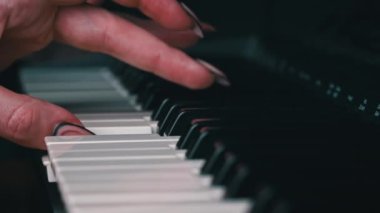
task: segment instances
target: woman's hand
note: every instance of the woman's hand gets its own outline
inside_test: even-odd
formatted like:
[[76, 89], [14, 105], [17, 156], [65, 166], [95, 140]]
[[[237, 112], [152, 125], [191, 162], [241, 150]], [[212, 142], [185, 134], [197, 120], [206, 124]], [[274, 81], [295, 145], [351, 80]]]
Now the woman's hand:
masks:
[[[100, 0], [69, 0], [0, 0], [0, 69], [3, 69], [19, 58], [41, 49], [54, 40], [62, 42], [85, 50], [106, 53], [146, 71], [151, 72], [166, 79], [194, 89], [206, 87], [213, 83], [215, 76], [210, 72], [213, 68], [207, 64], [194, 60], [174, 47], [185, 47], [195, 43], [200, 37], [198, 25], [189, 12], [175, 0], [115, 0], [118, 4], [139, 9], [153, 20], [142, 20], [132, 17], [121, 17], [95, 6]], [[62, 122], [68, 122], [80, 125], [80, 121], [73, 115], [67, 111], [55, 105], [23, 95], [14, 93], [0, 86], [0, 136], [25, 146], [44, 149], [44, 137], [50, 135], [56, 125]], [[72, 127], [63, 132], [69, 134], [88, 134], [79, 128]], [[203, 25], [204, 29], [209, 26]]]
[[[184, 47], [193, 44], [200, 38], [195, 32], [196, 22], [176, 0], [114, 0], [118, 3], [130, 7], [136, 7], [155, 21], [148, 23], [135, 18], [131, 21], [94, 6], [84, 4], [86, 0], [0, 0], [0, 69], [4, 68], [17, 59], [43, 48], [54, 39], [79, 48], [108, 54], [139, 68], [153, 73], [166, 79], [194, 89], [208, 87], [215, 79], [208, 69], [173, 46]], [[92, 0], [89, 3], [97, 3]]]

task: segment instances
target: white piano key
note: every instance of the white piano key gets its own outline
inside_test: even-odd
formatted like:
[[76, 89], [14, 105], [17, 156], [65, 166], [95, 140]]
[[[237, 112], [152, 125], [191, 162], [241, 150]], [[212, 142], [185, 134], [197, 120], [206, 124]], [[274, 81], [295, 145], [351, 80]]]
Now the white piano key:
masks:
[[82, 158], [84, 157], [72, 158], [58, 158], [52, 159], [53, 164], [54, 163], [59, 162], [61, 163], [66, 162], [97, 162], [102, 161], [100, 162], [110, 161], [127, 160], [131, 161], [150, 160], [159, 160], [174, 159], [178, 159], [178, 157], [174, 155], [149, 155], [147, 156], [119, 156], [99, 157], [90, 157]]
[[[59, 149], [55, 150], [54, 149], [49, 151], [50, 156], [58, 156], [62, 154], [62, 153], [76, 153], [101, 152], [110, 152], [129, 151], [135, 151], [154, 150], [164, 150], [171, 149], [173, 148], [168, 148], [167, 143], [162, 143], [164, 144], [163, 146], [153, 147], [132, 148], [124, 147], [119, 147], [115, 148], [109, 147], [102, 149], [72, 149], [66, 150], [63, 152]], [[116, 143], [115, 145], [120, 145], [120, 143]], [[170, 141], [169, 144], [171, 143]]]
[[154, 212], [177, 213], [179, 212], [184, 213], [193, 213], [197, 212], [218, 213], [248, 213], [252, 208], [253, 204], [248, 200], [225, 200], [227, 201], [215, 202], [192, 202], [173, 204], [167, 205], [157, 204], [127, 205], [108, 205], [86, 206], [75, 205], [70, 208], [70, 213], [105, 213], [103, 212], [112, 213], [150, 213]]
[[212, 177], [208, 176], [201, 176], [197, 178], [186, 178], [178, 179], [173, 178], [167, 179], [128, 179], [117, 179], [110, 181], [99, 180], [99, 181], [91, 180], [93, 181], [70, 181], [62, 180], [58, 178], [59, 185], [61, 193], [70, 194], [79, 194], [106, 193], [121, 193], [144, 192], [179, 192], [202, 191], [207, 190], [211, 188], [216, 189], [221, 189], [224, 187], [218, 187], [212, 186]]
[[56, 152], [50, 153], [49, 157], [56, 159], [61, 159], [66, 158], [64, 159], [77, 158], [84, 158], [82, 159], [97, 157], [101, 158], [104, 157], [130, 156], [138, 156], [171, 155], [178, 155], [178, 153], [183, 153], [186, 151], [182, 150], [174, 150], [168, 147], [165, 149], [146, 149], [138, 150], [134, 149], [130, 150], [117, 150], [107, 151], [101, 150], [89, 152], [85, 151], [86, 152], [66, 152], [62, 153]]
[[135, 104], [131, 104], [128, 97], [128, 99], [124, 99], [113, 101], [108, 101], [94, 100], [86, 102], [78, 103], [60, 103], [61, 106], [63, 106], [71, 111], [71, 112], [76, 113], [92, 113], [119, 112], [135, 112], [137, 111], [137, 107]]
[[22, 81], [26, 83], [37, 82], [49, 82], [53, 81], [58, 82], [65, 82], [70, 81], [68, 82], [76, 81], [81, 82], [106, 81], [105, 75], [106, 75], [112, 72], [106, 67], [71, 67], [67, 68], [47, 67], [46, 68], [42, 67], [35, 67], [37, 68], [30, 67], [26, 67], [22, 69], [20, 77]]
[[[103, 180], [120, 180], [125, 179], [132, 180], [132, 179], [141, 181], [142, 180], [159, 177], [157, 180], [165, 176], [173, 176], [170, 178], [166, 178], [172, 180], [186, 177], [187, 178], [196, 177], [196, 179], [200, 178], [209, 177], [204, 175], [200, 175], [200, 166], [197, 167], [193, 165], [186, 164], [182, 164], [181, 167], [165, 167], [161, 166], [137, 167], [121, 168], [112, 170], [108, 169], [88, 170], [79, 170], [75, 171], [59, 170], [57, 172], [57, 176], [61, 177], [61, 181], [67, 181], [71, 183], [78, 181], [82, 181], [91, 180], [85, 183], [93, 182], [106, 183], [104, 182], [111, 183]], [[110, 182], [114, 184], [114, 181]], [[156, 184], [156, 181], [152, 182]]]
[[30, 92], [29, 95], [35, 97], [59, 104], [78, 103], [83, 103], [95, 101], [101, 102], [100, 101], [104, 102], [119, 101], [128, 98], [113, 90], [99, 90], [95, 91], [95, 90], [90, 91], [86, 90], [81, 91], [58, 91], [36, 92]]
[[180, 180], [185, 183], [191, 180], [199, 180], [199, 176], [189, 173], [191, 172], [159, 172], [143, 172], [135, 173], [113, 174], [102, 174], [100, 173], [96, 175], [91, 176], [81, 175], [69, 175], [65, 174], [65, 175], [60, 172], [56, 173], [57, 177], [61, 182], [65, 183], [88, 182], [111, 182], [116, 181], [133, 182], [135, 181], [140, 182], [145, 181], [149, 182], [152, 181], [156, 182], [161, 181], [169, 182], [175, 180]]
[[151, 172], [158, 173], [162, 173], [166, 172], [171, 173], [175, 172], [178, 173], [189, 173], [195, 175], [200, 175], [200, 173], [199, 169], [201, 168], [201, 164], [195, 164], [191, 165], [186, 162], [193, 162], [191, 161], [183, 161], [185, 162], [179, 165], [177, 164], [171, 164], [173, 166], [169, 166], [170, 164], [167, 164], [167, 166], [152, 166], [148, 165], [146, 168], [146, 166], [138, 167], [130, 167], [114, 169], [98, 169], [94, 170], [72, 171], [59, 171], [60, 174], [66, 176], [66, 175], [71, 176], [69, 175], [93, 176], [98, 174], [117, 175], [124, 175], [132, 173], [147, 173]]
[[25, 91], [29, 93], [36, 92], [51, 91], [49, 92], [56, 91], [63, 91], [94, 90], [111, 90], [115, 88], [112, 85], [107, 82], [99, 81], [91, 81], [84, 83], [85, 82], [71, 81], [67, 81], [65, 82], [44, 82], [28, 83], [24, 84]]
[[114, 149], [123, 150], [138, 149], [142, 150], [143, 149], [158, 148], [162, 149], [163, 148], [168, 148], [171, 144], [176, 143], [169, 140], [167, 141], [163, 140], [161, 141], [146, 141], [148, 142], [140, 141], [131, 141], [121, 142], [113, 143], [115, 142], [98, 143], [94, 143], [72, 144], [48, 144], [49, 153], [55, 153], [57, 156], [66, 152], [81, 151], [89, 151], [87, 152], [107, 149], [116, 150]]
[[126, 134], [150, 134], [154, 133], [153, 128], [157, 125], [156, 122], [144, 121], [115, 121], [111, 122], [96, 122], [84, 123], [85, 127], [93, 132], [98, 135], [105, 135]]
[[159, 167], [166, 167], [171, 164], [177, 164], [188, 163], [196, 168], [203, 160], [196, 161], [193, 164], [192, 161], [186, 161], [176, 158], [163, 158], [159, 159], [155, 158], [156, 159], [135, 159], [113, 160], [101, 160], [79, 161], [56, 161], [52, 159], [53, 166], [57, 172], [61, 170], [71, 170], [90, 169], [94, 170], [97, 169], [101, 170], [109, 168], [131, 168], [152, 167], [156, 166]]
[[69, 205], [87, 205], [118, 204], [143, 204], [147, 203], [151, 204], [158, 203], [164, 203], [168, 204], [171, 203], [190, 202], [213, 201], [218, 201], [222, 199], [224, 194], [223, 190], [217, 188], [203, 191], [185, 192], [160, 192], [154, 193], [150, 192], [146, 193], [118, 193], [80, 194], [68, 194], [64, 195], [65, 199]]
[[101, 181], [97, 182], [87, 182], [67, 183], [63, 183], [64, 190], [68, 193], [82, 193], [105, 192], [110, 192], [108, 193], [117, 192], [144, 192], [167, 191], [167, 192], [174, 191], [195, 191], [204, 189], [210, 186], [205, 185], [200, 181], [195, 179], [184, 183], [179, 180], [173, 180], [165, 182], [147, 182], [143, 181], [139, 182], [135, 181], [133, 183], [129, 182], [105, 182]]
[[159, 162], [155, 164], [150, 163], [146, 164], [130, 164], [126, 165], [125, 163], [121, 162], [120, 163], [116, 162], [112, 164], [104, 165], [97, 164], [93, 165], [73, 164], [67, 165], [62, 165], [62, 163], [58, 163], [55, 166], [55, 170], [58, 172], [66, 172], [89, 171], [100, 171], [104, 172], [118, 170], [136, 170], [145, 169], [154, 170], [182, 168], [187, 168], [191, 169], [195, 172], [199, 171], [199, 169], [204, 165], [204, 160], [193, 160], [189, 161], [175, 161]]
[[43, 156], [42, 159], [43, 165], [45, 166], [48, 180], [48, 182], [53, 183], [51, 182], [56, 182], [56, 179], [54, 171], [52, 167], [51, 161], [50, 160], [48, 156]]
[[167, 149], [171, 144], [176, 143], [179, 137], [158, 137], [155, 135], [140, 135], [141, 137], [137, 137], [138, 135], [130, 135], [132, 137], [125, 137], [129, 135], [105, 135], [102, 138], [101, 134], [100, 136], [71, 136], [49, 137], [45, 138], [49, 153], [56, 155], [61, 155], [67, 152], [78, 151], [97, 151], [105, 149], [112, 150], [118, 149], [119, 150], [137, 149], [144, 150], [151, 148], [155, 149], [158, 148], [163, 148]]
[[150, 119], [150, 115], [153, 113], [149, 111], [144, 111], [146, 112], [140, 112], [120, 113], [79, 113], [75, 115], [83, 122], [87, 122], [87, 123], [92, 122], [96, 122], [103, 121], [101, 122], [114, 121], [141, 121], [145, 120], [149, 121]]
[[45, 137], [45, 141], [47, 145], [60, 144], [88, 144], [111, 143], [119, 143], [140, 142], [153, 142], [166, 141], [177, 142], [179, 139], [179, 137], [173, 136], [163, 137], [157, 134], [138, 135], [140, 134], [135, 135], [131, 134], [132, 135], [98, 135], [76, 136], [51, 136]]

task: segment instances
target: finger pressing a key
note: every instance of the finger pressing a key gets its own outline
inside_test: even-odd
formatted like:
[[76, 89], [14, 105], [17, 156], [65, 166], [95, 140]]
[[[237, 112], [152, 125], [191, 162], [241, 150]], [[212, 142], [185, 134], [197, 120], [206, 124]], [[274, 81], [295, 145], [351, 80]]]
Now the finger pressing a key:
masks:
[[[63, 122], [69, 122], [81, 126], [81, 122], [72, 114], [62, 108], [41, 100], [12, 92], [0, 86], [0, 108], [2, 109], [0, 113], [0, 136], [23, 146], [40, 149], [45, 149], [46, 147], [44, 141], [45, 136], [48, 136], [52, 134], [54, 127]], [[66, 128], [65, 132], [60, 131], [60, 135], [90, 135], [90, 133], [85, 131], [81, 128], [71, 126], [70, 128]]]

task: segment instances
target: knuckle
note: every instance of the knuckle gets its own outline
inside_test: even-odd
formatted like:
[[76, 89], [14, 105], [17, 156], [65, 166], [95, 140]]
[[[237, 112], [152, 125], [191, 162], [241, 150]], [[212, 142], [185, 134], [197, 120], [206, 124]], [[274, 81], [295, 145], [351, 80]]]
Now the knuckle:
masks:
[[99, 44], [98, 48], [99, 50], [103, 48], [109, 48], [107, 49], [112, 50], [112, 43], [111, 45], [112, 39], [110, 33], [109, 34], [108, 30], [103, 30], [105, 31], [100, 31], [99, 36], [100, 36], [100, 40], [101, 42]]
[[14, 110], [12, 114], [8, 119], [6, 128], [10, 131], [11, 137], [17, 140], [21, 140], [23, 139], [25, 135], [29, 135], [33, 131], [33, 127], [36, 120], [39, 116], [38, 114], [39, 114], [38, 108], [33, 107], [33, 103], [27, 103], [21, 105]]
[[93, 37], [92, 41], [86, 38], [80, 39], [80, 43], [85, 44], [85, 46], [91, 46], [91, 50], [96, 51], [107, 51], [112, 52], [113, 50], [112, 46], [112, 42], [114, 38], [113, 27], [108, 25], [110, 24], [108, 23], [113, 23], [113, 17], [109, 14], [102, 11], [98, 11], [102, 13], [101, 19], [100, 17], [94, 17], [93, 20], [93, 27], [90, 29], [86, 29], [90, 31], [84, 33], [91, 33]]
[[150, 69], [152, 72], [153, 73], [157, 74], [158, 70], [160, 70], [163, 58], [163, 56], [161, 52], [156, 52], [156, 53], [152, 55], [150, 61], [149, 59]]

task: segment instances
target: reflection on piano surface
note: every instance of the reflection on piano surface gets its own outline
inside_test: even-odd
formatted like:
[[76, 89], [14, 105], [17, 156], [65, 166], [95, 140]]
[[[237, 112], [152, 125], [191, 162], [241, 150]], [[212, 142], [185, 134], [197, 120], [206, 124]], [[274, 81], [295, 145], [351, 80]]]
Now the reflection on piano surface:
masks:
[[[375, 28], [377, 3], [373, 1], [305, 1], [294, 0], [285, 2], [258, 0], [254, 1], [239, 1], [239, 9], [233, 12], [224, 8], [231, 7], [231, 2], [218, 1], [220, 10], [215, 10], [210, 22], [219, 26], [221, 32], [210, 37], [188, 51], [194, 56], [204, 58], [223, 68], [233, 83], [229, 89], [217, 85], [202, 91], [190, 91], [101, 56], [79, 57], [49, 64], [26, 64], [21, 71], [21, 80], [26, 93], [58, 104], [77, 114], [87, 128], [95, 132], [97, 136], [75, 137], [47, 137], [48, 155], [44, 160], [51, 186], [58, 186], [60, 193], [53, 193], [52, 201], [63, 199], [57, 204], [68, 212], [252, 212], [258, 213], [374, 211], [378, 196], [373, 196], [379, 187], [376, 169], [379, 163], [379, 134], [378, 119], [380, 115], [378, 74], [379, 64], [378, 46], [379, 37]], [[196, 4], [215, 4], [216, 0], [192, 4], [207, 14], [211, 6], [197, 7]], [[228, 11], [233, 15], [218, 25], [218, 19], [224, 18]]]

